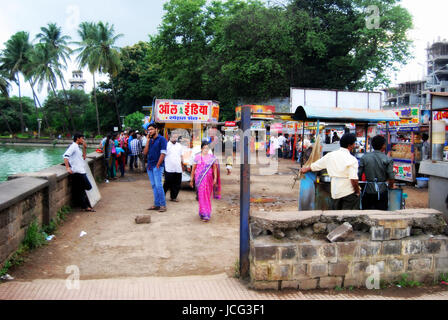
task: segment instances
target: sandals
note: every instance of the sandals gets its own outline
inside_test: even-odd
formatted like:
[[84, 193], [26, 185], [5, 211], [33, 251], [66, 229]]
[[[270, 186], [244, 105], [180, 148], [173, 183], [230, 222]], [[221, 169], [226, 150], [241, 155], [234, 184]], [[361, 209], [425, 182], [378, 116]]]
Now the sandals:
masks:
[[179, 202], [179, 200], [177, 199], [170, 199], [170, 201], [175, 202]]
[[164, 206], [161, 206], [159, 210], [157, 211], [162, 212], [166, 212], [167, 210], [168, 209]]
[[158, 206], [153, 206], [147, 209], [148, 210], [158, 210], [161, 208]]
[[95, 212], [97, 211], [92, 208], [87, 208], [83, 210], [86, 212]]

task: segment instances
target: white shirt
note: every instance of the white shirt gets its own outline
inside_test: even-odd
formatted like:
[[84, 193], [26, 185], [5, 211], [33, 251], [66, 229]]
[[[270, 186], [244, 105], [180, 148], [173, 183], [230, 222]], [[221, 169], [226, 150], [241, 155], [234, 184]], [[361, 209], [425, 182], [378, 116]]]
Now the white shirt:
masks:
[[64, 159], [68, 159], [73, 173], [79, 173], [84, 174], [86, 173], [85, 166], [85, 161], [83, 158], [83, 154], [78, 144], [74, 142], [73, 142], [66, 151], [63, 156]]
[[278, 142], [279, 146], [283, 146], [283, 145], [286, 140], [286, 139], [283, 135], [279, 137], [278, 138]]
[[183, 151], [183, 146], [178, 142], [177, 141], [174, 145], [170, 140], [167, 145], [167, 151], [166, 156], [164, 160], [165, 164], [165, 171], [172, 173], [182, 173], [182, 158], [181, 158]]
[[145, 147], [146, 146], [147, 138], [146, 136], [143, 136], [141, 140], [142, 146], [143, 147]]
[[358, 180], [358, 162], [356, 158], [350, 154], [349, 150], [341, 147], [341, 148], [335, 151], [328, 153], [322, 158], [311, 164], [311, 171], [318, 171], [326, 169], [331, 179], [331, 197], [334, 199], [338, 199], [354, 193], [354, 190], [350, 180]]

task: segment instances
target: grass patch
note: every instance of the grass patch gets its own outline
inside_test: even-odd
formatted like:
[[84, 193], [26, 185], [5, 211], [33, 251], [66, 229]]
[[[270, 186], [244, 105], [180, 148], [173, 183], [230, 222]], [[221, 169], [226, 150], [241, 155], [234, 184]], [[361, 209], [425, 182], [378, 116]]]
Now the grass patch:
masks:
[[411, 287], [418, 287], [422, 286], [422, 285], [419, 281], [409, 280], [409, 275], [405, 273], [401, 275], [401, 280], [399, 280], [396, 284], [401, 287], [404, 288]]
[[47, 242], [46, 238], [49, 234], [53, 234], [62, 223], [67, 218], [67, 214], [71, 211], [71, 206], [63, 206], [57, 213], [56, 218], [50, 221], [49, 225], [43, 226], [41, 229], [39, 226], [36, 219], [30, 224], [26, 232], [25, 237], [22, 243], [19, 247], [17, 251], [13, 253], [11, 257], [7, 260], [4, 263], [0, 270], [0, 276], [7, 274], [8, 270], [12, 267], [21, 265], [25, 260], [25, 254], [34, 249], [42, 246], [48, 243]]

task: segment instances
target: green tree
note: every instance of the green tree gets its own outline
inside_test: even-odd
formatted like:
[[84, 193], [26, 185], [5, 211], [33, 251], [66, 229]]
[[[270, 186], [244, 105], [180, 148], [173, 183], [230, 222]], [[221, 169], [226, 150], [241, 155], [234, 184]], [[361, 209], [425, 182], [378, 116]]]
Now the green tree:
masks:
[[72, 49], [68, 46], [68, 42], [71, 38], [68, 36], [62, 34], [61, 28], [54, 23], [48, 23], [47, 27], [41, 27], [41, 32], [36, 37], [39, 41], [41, 43], [46, 45], [46, 47], [54, 57], [52, 58], [60, 62], [54, 67], [61, 68], [57, 74], [63, 90], [67, 106], [70, 119], [71, 126], [73, 131], [77, 131], [74, 121], [73, 113], [72, 108], [68, 102], [68, 98], [66, 90], [64, 85], [65, 81], [62, 72], [62, 70], [66, 70], [67, 60], [70, 60], [70, 54], [72, 53]]
[[[95, 104], [98, 111], [98, 106], [95, 79], [95, 72], [106, 73], [112, 76], [117, 74], [120, 69], [121, 65], [119, 57], [118, 47], [115, 46], [115, 42], [123, 35], [121, 34], [115, 35], [114, 26], [100, 21], [98, 24], [94, 23], [84, 22], [80, 24], [78, 32], [81, 38], [81, 42], [75, 42], [79, 47], [75, 52], [79, 52], [77, 59], [80, 67], [88, 67], [90, 72], [93, 73]], [[114, 88], [112, 85], [112, 89], [114, 97], [115, 108], [118, 124], [120, 124], [120, 117]], [[100, 134], [99, 114], [97, 115], [98, 134]]]
[[[10, 85], [7, 79], [6, 75], [1, 72], [0, 73], [0, 96], [2, 96], [7, 99], [9, 96], [9, 89]], [[8, 120], [3, 112], [2, 108], [0, 108], [0, 112], [3, 119], [4, 120], [9, 132], [12, 134], [13, 134], [12, 130], [8, 121]]]
[[142, 127], [143, 121], [145, 117], [146, 116], [142, 113], [138, 111], [135, 112], [126, 116], [124, 121], [125, 127], [134, 129], [135, 130], [141, 129]]
[[37, 120], [34, 112], [33, 111], [33, 100], [25, 96], [20, 98], [15, 96], [9, 97], [2, 96], [4, 97], [0, 97], [0, 108], [4, 116], [5, 122], [8, 122], [10, 129], [10, 133], [15, 132], [19, 132], [21, 129], [21, 124], [20, 113], [16, 111], [19, 110], [21, 104], [22, 105], [24, 126], [32, 130], [37, 130]]
[[73, 51], [78, 53], [77, 59], [80, 69], [87, 67], [92, 74], [94, 87], [93, 90], [95, 104], [97, 127], [97, 134], [100, 135], [100, 124], [98, 108], [97, 95], [95, 76], [95, 72], [97, 71], [98, 67], [97, 61], [93, 58], [93, 54], [95, 49], [97, 35], [96, 37], [97, 29], [96, 24], [92, 22], [83, 22], [79, 25], [78, 34], [82, 40], [78, 42], [73, 42], [79, 47]]
[[2, 53], [0, 57], [0, 69], [5, 70], [9, 73], [9, 79], [15, 81], [18, 87], [19, 91], [20, 118], [21, 130], [22, 134], [24, 131], [24, 127], [23, 110], [21, 92], [20, 73], [22, 73], [24, 66], [27, 62], [27, 57], [28, 53], [31, 48], [31, 44], [29, 40], [29, 32], [20, 31], [13, 35], [5, 44], [5, 48]]
[[[53, 49], [46, 44], [39, 43], [34, 46], [34, 48], [29, 56], [30, 72], [28, 76], [34, 79], [38, 87], [38, 91], [40, 92], [44, 84], [47, 83], [47, 91], [52, 91], [55, 96], [57, 96], [56, 92], [57, 78], [62, 76], [61, 66], [58, 57], [54, 53]], [[70, 118], [66, 116], [65, 108], [63, 108], [64, 102], [59, 105], [59, 111], [63, 117]], [[65, 121], [63, 124], [63, 129], [66, 134], [68, 131]]]

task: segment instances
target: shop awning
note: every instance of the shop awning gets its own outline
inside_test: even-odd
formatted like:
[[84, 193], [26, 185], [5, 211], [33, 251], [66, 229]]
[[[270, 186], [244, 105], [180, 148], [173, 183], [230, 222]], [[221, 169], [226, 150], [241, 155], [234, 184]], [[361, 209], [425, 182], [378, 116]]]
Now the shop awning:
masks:
[[373, 123], [383, 121], [400, 121], [400, 119], [392, 110], [367, 110], [355, 109], [333, 108], [328, 108], [306, 107], [299, 106], [296, 110], [292, 118], [295, 120], [304, 121], [312, 121], [321, 120], [327, 122], [347, 122], [360, 123], [358, 122]]

